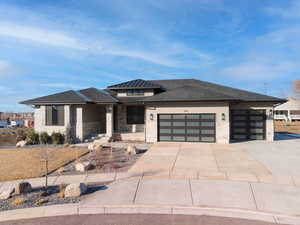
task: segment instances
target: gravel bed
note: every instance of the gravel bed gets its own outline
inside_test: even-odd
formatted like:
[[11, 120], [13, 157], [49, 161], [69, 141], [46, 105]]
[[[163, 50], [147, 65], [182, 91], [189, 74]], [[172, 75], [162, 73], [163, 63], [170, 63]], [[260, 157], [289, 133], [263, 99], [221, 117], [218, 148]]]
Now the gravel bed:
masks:
[[[76, 197], [60, 198], [58, 195], [60, 188], [59, 186], [49, 186], [48, 189], [48, 195], [44, 197], [40, 195], [44, 192], [42, 188], [35, 188], [29, 193], [17, 195], [15, 195], [10, 198], [6, 200], [0, 200], [0, 211], [4, 211], [9, 210], [25, 208], [37, 207], [44, 206], [60, 204], [74, 203], [78, 203], [83, 197], [96, 191], [103, 190], [107, 187], [103, 184], [96, 184], [94, 185], [89, 185], [86, 193], [80, 197]], [[24, 199], [24, 203], [16, 206], [11, 203], [17, 198], [21, 198]], [[46, 201], [42, 204], [37, 204], [38, 199], [39, 200], [42, 199]]]
[[64, 175], [68, 175], [85, 174], [84, 172], [80, 172], [75, 170], [75, 166], [78, 161], [90, 161], [93, 166], [92, 168], [88, 170], [88, 174], [97, 173], [121, 172], [127, 172], [135, 163], [148, 149], [138, 149], [138, 154], [129, 155], [125, 152], [125, 148], [113, 148], [116, 150], [112, 152], [110, 147], [106, 147], [100, 152], [92, 151], [84, 155], [77, 161], [72, 162], [64, 166], [64, 171], [62, 172], [55, 171], [50, 175], [58, 175], [56, 174]]

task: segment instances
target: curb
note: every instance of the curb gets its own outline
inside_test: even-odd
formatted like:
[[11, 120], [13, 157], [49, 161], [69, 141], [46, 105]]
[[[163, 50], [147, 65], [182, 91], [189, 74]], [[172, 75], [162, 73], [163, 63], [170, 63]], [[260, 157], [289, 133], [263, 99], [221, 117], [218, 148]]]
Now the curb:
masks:
[[293, 224], [300, 224], [300, 217], [292, 215], [287, 215], [281, 214], [238, 209], [228, 208], [206, 207], [195, 207], [151, 205], [108, 205], [90, 206], [83, 207], [78, 204], [63, 204], [59, 205], [55, 205], [20, 209], [4, 211], [0, 212], [0, 222], [16, 220], [27, 219], [56, 216], [73, 215], [100, 214], [157, 214], [180, 215], [196, 215], [201, 216], [201, 215], [221, 217], [227, 217], [244, 219], [261, 221], [274, 223]]

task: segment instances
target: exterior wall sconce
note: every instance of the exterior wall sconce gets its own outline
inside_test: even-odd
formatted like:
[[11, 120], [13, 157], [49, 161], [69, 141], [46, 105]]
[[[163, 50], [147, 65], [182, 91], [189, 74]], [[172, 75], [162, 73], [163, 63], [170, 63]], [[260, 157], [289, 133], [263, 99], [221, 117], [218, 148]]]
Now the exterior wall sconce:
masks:
[[269, 112], [269, 117], [272, 118], [273, 114], [273, 110], [271, 108]]
[[153, 114], [151, 112], [150, 116], [150, 120], [153, 120], [154, 118]]
[[221, 117], [224, 122], [226, 118], [225, 113], [222, 113]]

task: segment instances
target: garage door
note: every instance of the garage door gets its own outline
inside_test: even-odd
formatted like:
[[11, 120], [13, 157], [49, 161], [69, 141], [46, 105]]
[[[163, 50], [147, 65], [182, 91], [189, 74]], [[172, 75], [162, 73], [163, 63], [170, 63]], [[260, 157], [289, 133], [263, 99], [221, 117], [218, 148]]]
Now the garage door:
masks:
[[215, 114], [159, 114], [158, 117], [158, 137], [159, 141], [164, 141], [185, 142], [215, 142]]
[[266, 111], [264, 110], [232, 110], [231, 113], [231, 139], [234, 140], [264, 140], [266, 135], [265, 136], [266, 130]]

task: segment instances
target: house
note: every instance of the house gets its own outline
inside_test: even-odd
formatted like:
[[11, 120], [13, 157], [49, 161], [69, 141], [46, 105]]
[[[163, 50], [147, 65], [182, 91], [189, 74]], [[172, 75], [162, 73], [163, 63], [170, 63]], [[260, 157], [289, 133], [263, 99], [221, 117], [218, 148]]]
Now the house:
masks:
[[231, 141], [252, 140], [265, 140], [272, 141], [274, 133], [273, 122], [273, 108], [276, 104], [285, 102], [285, 100], [229, 87], [193, 79], [157, 80], [144, 80], [138, 79], [110, 86], [103, 90], [95, 88], [89, 88], [77, 91], [71, 90], [21, 102], [21, 103], [35, 106], [35, 118], [34, 125], [37, 132], [47, 131], [50, 135], [53, 131], [65, 133], [69, 126], [77, 138], [82, 141], [92, 133], [104, 133], [108, 136], [112, 136], [124, 140], [137, 140], [151, 142], [165, 141], [182, 142], [206, 142], [227, 143]]
[[274, 116], [274, 120], [287, 121], [291, 122], [300, 120], [300, 101], [294, 98], [288, 98], [287, 102], [282, 104], [275, 107]]

